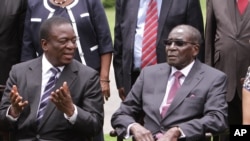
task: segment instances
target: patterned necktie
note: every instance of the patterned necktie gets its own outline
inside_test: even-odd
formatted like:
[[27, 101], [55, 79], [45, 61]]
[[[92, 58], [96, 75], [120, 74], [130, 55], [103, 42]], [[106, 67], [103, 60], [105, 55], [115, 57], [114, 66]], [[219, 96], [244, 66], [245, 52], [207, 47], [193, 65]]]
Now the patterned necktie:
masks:
[[238, 0], [238, 9], [241, 15], [243, 14], [245, 10], [248, 5], [248, 0]]
[[55, 86], [55, 84], [57, 79], [56, 75], [57, 77], [57, 73], [58, 73], [61, 71], [57, 68], [52, 68], [49, 70], [53, 73], [46, 85], [40, 101], [40, 104], [37, 116], [37, 118], [38, 124], [44, 115], [45, 110], [49, 99], [50, 93], [51, 95], [52, 90]]
[[157, 5], [155, 0], [150, 0], [147, 11], [146, 16], [144, 31], [142, 45], [142, 51], [141, 64], [141, 68], [142, 68], [149, 65], [153, 65], [157, 63], [156, 52], [156, 46], [157, 34], [158, 22]]
[[166, 115], [167, 111], [171, 104], [175, 96], [176, 92], [180, 87], [180, 83], [179, 79], [184, 75], [179, 71], [178, 71], [174, 73], [175, 78], [174, 81], [173, 85], [172, 85], [170, 90], [168, 96], [166, 104], [162, 109], [161, 116], [164, 117]]

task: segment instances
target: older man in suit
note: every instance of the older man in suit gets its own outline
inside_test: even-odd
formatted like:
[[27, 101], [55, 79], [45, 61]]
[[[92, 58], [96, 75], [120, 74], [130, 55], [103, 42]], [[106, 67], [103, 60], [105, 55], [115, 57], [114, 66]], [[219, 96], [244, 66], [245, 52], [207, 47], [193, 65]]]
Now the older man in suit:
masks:
[[[147, 65], [153, 65], [151, 64], [166, 62], [165, 46], [162, 40], [167, 38], [169, 33], [172, 29], [174, 27], [180, 24], [186, 24], [191, 25], [195, 27], [203, 34], [203, 20], [199, 0], [132, 0], [116, 0], [116, 14], [115, 27], [114, 50], [114, 55], [113, 64], [115, 73], [115, 77], [117, 86], [119, 93], [120, 97], [123, 101], [126, 96], [130, 90], [134, 82], [138, 76], [142, 67], [143, 54], [142, 51], [144, 47], [143, 42], [145, 40], [151, 42], [151, 47], [155, 47], [155, 49], [149, 49], [151, 53], [156, 53], [156, 60], [152, 63]], [[154, 17], [151, 15], [157, 15], [154, 19], [156, 22], [153, 27], [151, 24], [149, 27], [150, 35], [150, 39], [146, 38], [147, 28], [146, 24], [147, 22], [147, 14], [150, 9], [155, 9], [150, 15], [149, 17]], [[200, 51], [200, 57], [203, 62], [203, 51]], [[156, 34], [153, 35], [152, 31], [156, 31]], [[149, 19], [150, 23], [152, 24], [152, 19]], [[151, 3], [155, 3], [152, 8]], [[155, 39], [152, 39], [154, 35]], [[156, 41], [151, 41], [151, 39]]]
[[[205, 132], [218, 133], [226, 131], [227, 127], [227, 103], [225, 98], [226, 92], [226, 82], [227, 78], [225, 74], [211, 67], [200, 62], [196, 57], [199, 52], [199, 48], [201, 41], [201, 36], [198, 30], [191, 26], [187, 25], [179, 25], [172, 30], [169, 35], [168, 40], [165, 41], [167, 58], [167, 63], [158, 64], [153, 66], [145, 67], [142, 71], [124, 102], [122, 102], [120, 107], [114, 114], [111, 120], [113, 128], [115, 128], [119, 136], [127, 137], [132, 134], [136, 141], [152, 141], [155, 139], [159, 141], [175, 141], [181, 138], [192, 141], [197, 140], [204, 141]], [[136, 119], [139, 113], [145, 113], [144, 126], [136, 122]], [[178, 78], [174, 76], [177, 74], [181, 74]]]
[[74, 141], [85, 141], [89, 140], [102, 129], [103, 121], [103, 101], [98, 73], [94, 70], [88, 67], [83, 65], [77, 61], [73, 60], [76, 47], [76, 42], [77, 38], [69, 21], [60, 17], [53, 17], [42, 24], [40, 32], [41, 43], [44, 53], [42, 56], [33, 60], [18, 64], [13, 67], [10, 73], [10, 76], [7, 82], [0, 108], [0, 121], [1, 121], [7, 124], [3, 127], [13, 129], [17, 141]]

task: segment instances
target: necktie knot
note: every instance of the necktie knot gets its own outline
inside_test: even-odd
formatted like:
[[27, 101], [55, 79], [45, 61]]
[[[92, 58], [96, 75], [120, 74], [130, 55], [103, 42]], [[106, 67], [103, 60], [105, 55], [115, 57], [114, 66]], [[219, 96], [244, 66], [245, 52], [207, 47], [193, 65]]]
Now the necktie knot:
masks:
[[174, 74], [175, 78], [180, 79], [183, 75], [180, 71], [176, 71]]
[[60, 70], [60, 69], [56, 67], [52, 67], [50, 70], [53, 74], [54, 75], [56, 76], [58, 72], [59, 74]]

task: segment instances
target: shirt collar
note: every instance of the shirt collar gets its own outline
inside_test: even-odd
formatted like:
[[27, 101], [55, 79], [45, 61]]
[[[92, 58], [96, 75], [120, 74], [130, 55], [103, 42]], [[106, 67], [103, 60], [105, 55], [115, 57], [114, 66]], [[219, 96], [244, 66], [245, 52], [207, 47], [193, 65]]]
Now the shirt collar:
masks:
[[[54, 67], [48, 60], [45, 55], [46, 54], [43, 54], [42, 59], [42, 69], [43, 73], [48, 73], [52, 67]], [[60, 72], [62, 72], [65, 66], [59, 66], [61, 67], [56, 67], [60, 69]]]
[[184, 76], [185, 78], [187, 76], [193, 66], [195, 61], [192, 61], [191, 63], [182, 69], [181, 70], [177, 70], [175, 67], [171, 67], [171, 75], [169, 76], [173, 76], [173, 75], [176, 71], [180, 71]]

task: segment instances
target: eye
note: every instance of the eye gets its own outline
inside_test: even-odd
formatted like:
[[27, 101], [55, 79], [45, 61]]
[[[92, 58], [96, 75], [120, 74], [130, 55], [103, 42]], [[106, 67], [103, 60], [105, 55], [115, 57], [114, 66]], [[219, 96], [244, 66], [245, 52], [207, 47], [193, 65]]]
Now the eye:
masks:
[[183, 41], [177, 41], [179, 40], [175, 41], [175, 45], [180, 46], [182, 46], [186, 43]]
[[63, 38], [64, 39], [60, 39], [59, 42], [59, 43], [64, 44], [66, 44], [68, 40]]

